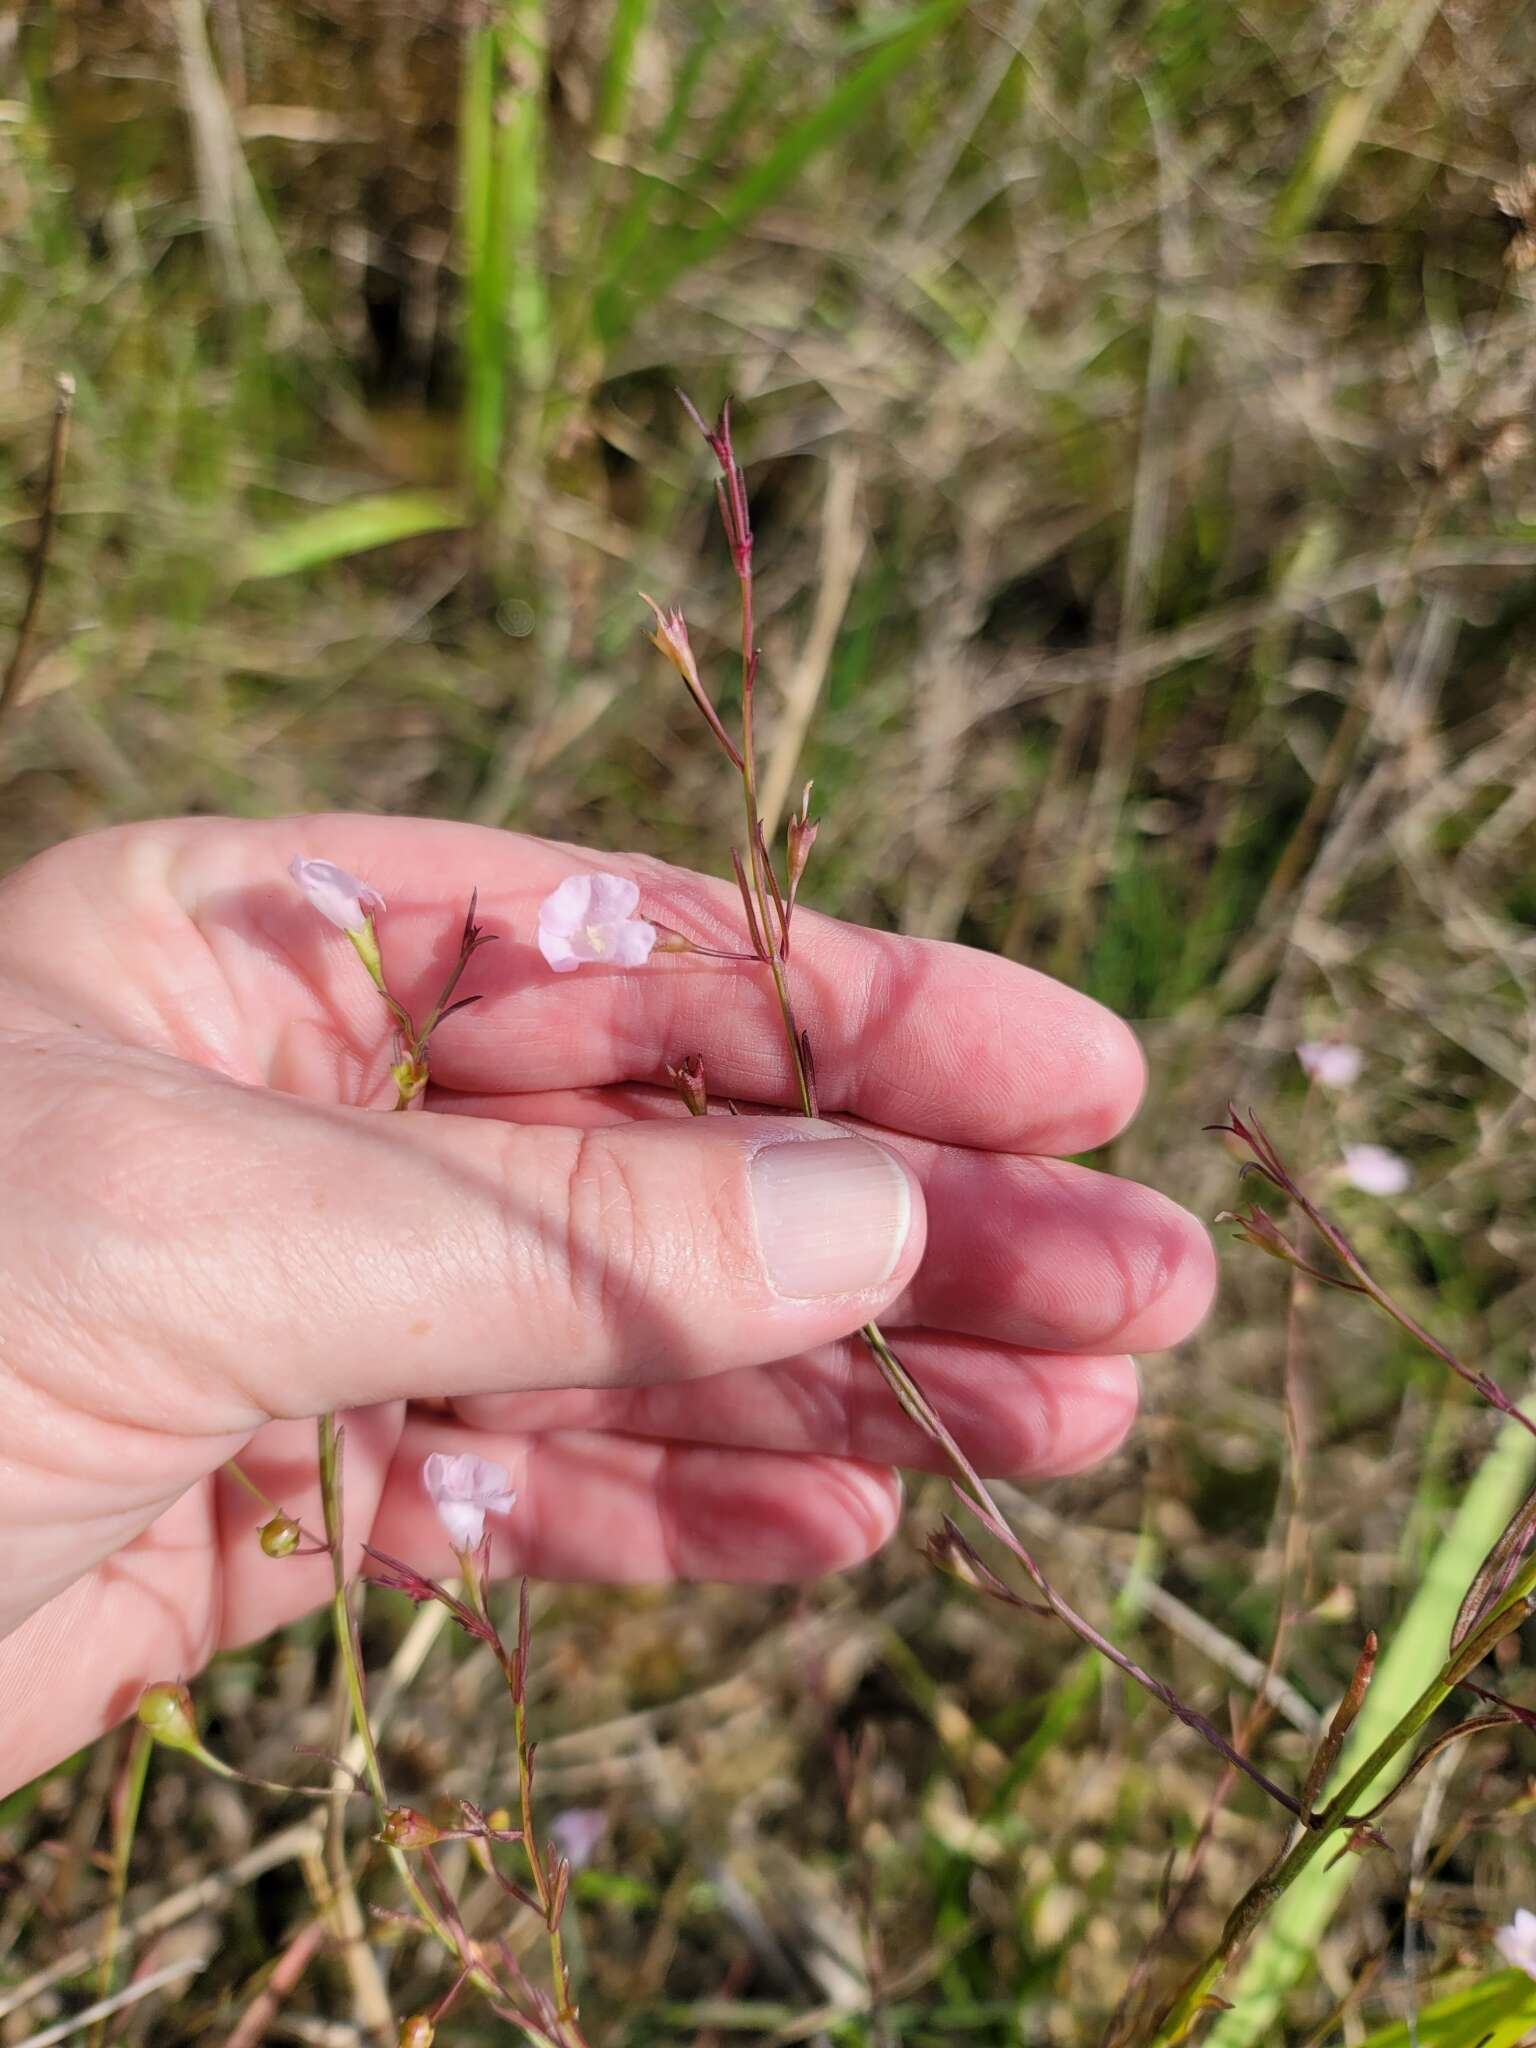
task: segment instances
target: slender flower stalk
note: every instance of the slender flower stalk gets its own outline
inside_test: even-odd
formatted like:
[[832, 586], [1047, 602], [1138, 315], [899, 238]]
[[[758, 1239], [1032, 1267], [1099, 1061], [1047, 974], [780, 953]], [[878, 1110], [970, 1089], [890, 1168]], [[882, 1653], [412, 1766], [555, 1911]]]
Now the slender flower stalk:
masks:
[[[108, 1901], [102, 1924], [96, 1985], [98, 2001], [109, 1998], [115, 1986], [120, 1931], [131, 1857], [154, 1738], [141, 1720], [129, 1729], [126, 1755], [114, 1786], [111, 1801], [111, 1855]], [[91, 2048], [100, 2048], [106, 2037], [106, 2014], [94, 2024], [90, 2038]]]
[[[1346, 1281], [1310, 1267], [1315, 1277], [1365, 1295], [1402, 1330], [1500, 1412], [1536, 1437], [1536, 1422], [1510, 1400], [1489, 1374], [1464, 1363], [1393, 1299], [1370, 1272], [1343, 1231], [1313, 1201], [1283, 1161], [1264, 1128], [1250, 1109], [1245, 1119], [1230, 1105], [1226, 1122], [1211, 1128], [1236, 1138], [1252, 1155], [1243, 1172], [1267, 1181], [1305, 1216], [1339, 1263]], [[1267, 1235], [1274, 1227], [1259, 1210], [1236, 1219], [1250, 1238], [1255, 1236], [1256, 1218], [1264, 1219], [1259, 1228]]]
[[455, 1929], [428, 1897], [402, 1847], [388, 1838], [392, 1811], [367, 1708], [360, 1649], [345, 1568], [342, 1507], [341, 1456], [343, 1436], [330, 1415], [320, 1422], [320, 1470], [326, 1537], [333, 1568], [332, 1623], [354, 1728], [363, 1753], [365, 1780], [374, 1804], [379, 1836], [422, 1925], [466, 1971], [470, 1980], [505, 2012], [502, 1989], [477, 1958], [462, 1929]]
[[[317, 1423], [317, 1457], [326, 1549], [333, 1565], [332, 1626], [353, 1724], [362, 1751], [365, 1781], [373, 1802], [381, 1839], [422, 1925], [460, 1964], [462, 1977], [475, 1984], [503, 2016], [516, 2018], [531, 2038], [565, 2048], [563, 2038], [552, 2042], [535, 2024], [507, 2008], [502, 1989], [478, 1957], [451, 1908], [440, 1910], [427, 1895], [401, 1846], [389, 1838], [390, 1805], [368, 1712], [360, 1651], [346, 1570], [343, 1532], [342, 1435], [332, 1414]], [[461, 976], [476, 952], [494, 939], [477, 924], [478, 893], [472, 895], [461, 931], [458, 954], [439, 995], [420, 1025], [388, 986], [374, 916], [386, 906], [378, 891], [328, 861], [296, 859], [290, 866], [294, 881], [314, 909], [349, 937], [396, 1027], [398, 1047], [391, 1075], [396, 1085], [396, 1111], [406, 1111], [424, 1095], [429, 1079], [429, 1044], [440, 1023], [477, 1001], [477, 995], [454, 999]], [[274, 1555], [286, 1555], [287, 1529], [273, 1533]], [[236, 1471], [242, 1483], [262, 1497], [243, 1473]]]
[[531, 1634], [527, 1578], [520, 1583], [516, 1645], [509, 1653], [492, 1624], [487, 1605], [485, 1572], [465, 1567], [464, 1580], [470, 1606], [490, 1632], [490, 1639], [507, 1686], [513, 1710], [522, 1846], [534, 1889], [537, 1910], [544, 1920], [555, 2001], [554, 2028], [558, 2040], [568, 2048], [587, 2048], [579, 2028], [561, 1924], [569, 1891], [571, 1862], [551, 1845], [540, 1849], [534, 1811], [534, 1757], [528, 1729], [526, 1681]]
[[[754, 952], [770, 973], [781, 1017], [799, 1109], [809, 1117], [819, 1113], [810, 1037], [797, 1025], [788, 978], [792, 908], [816, 832], [808, 817], [809, 785], [789, 835], [789, 889], [781, 890], [774, 874], [758, 807], [753, 703], [761, 658], [754, 644], [753, 539], [744, 478], [734, 452], [728, 403], [711, 429], [685, 395], [679, 394], [690, 417], [706, 440], [718, 464], [717, 495], [739, 589], [742, 740], [726, 749], [741, 778], [747, 845], [746, 861], [732, 854]], [[1010, 1526], [989, 1489], [917, 1382], [873, 1320], [860, 1333], [901, 1408], [944, 1452], [955, 1472], [957, 1497], [1021, 1566], [1052, 1615], [1139, 1685], [1295, 1818], [1303, 1816], [1300, 1801], [1242, 1754], [1222, 1731], [1121, 1651], [1059, 1595]], [[681, 612], [658, 614], [673, 638], [687, 639]], [[712, 733], [720, 721], [706, 716]]]
[[[1510, 1593], [1479, 1629], [1452, 1653], [1417, 1698], [1333, 1796], [1280, 1861], [1248, 1888], [1231, 1912], [1212, 1951], [1187, 1978], [1161, 2014], [1147, 2048], [1172, 2048], [1184, 2039], [1217, 1982], [1258, 1923], [1318, 1855], [1332, 1836], [1347, 1831], [1347, 1847], [1370, 1818], [1353, 1812], [1357, 1802], [1421, 1732], [1441, 1706], [1484, 1657], [1523, 1624], [1536, 1606], [1536, 1558], [1531, 1558], [1520, 1573]], [[1387, 1802], [1381, 1801], [1371, 1812], [1379, 1813]]]
[[[1214, 1986], [1257, 1922], [1335, 1836], [1343, 1835], [1345, 1851], [1381, 1842], [1372, 1822], [1402, 1785], [1365, 1815], [1353, 1810], [1363, 1794], [1415, 1739], [1458, 1685], [1536, 1607], [1536, 1557], [1524, 1558], [1536, 1528], [1536, 1503], [1517, 1515], [1473, 1583], [1444, 1665], [1368, 1758], [1319, 1809], [1313, 1805], [1369, 1686], [1376, 1642], [1369, 1640], [1299, 1798], [1277, 1783], [1219, 1729], [1116, 1647], [1059, 1595], [1003, 1516], [974, 1465], [873, 1321], [861, 1333], [900, 1406], [948, 1457], [958, 1498], [1020, 1565], [1053, 1616], [1135, 1682], [1290, 1814], [1297, 1830], [1293, 1844], [1247, 1892], [1230, 1915], [1217, 1946], [1153, 2022], [1152, 2048], [1174, 2048], [1214, 1998]], [[728, 406], [713, 429], [683, 400], [720, 465], [717, 493], [740, 592], [742, 740], [725, 748], [741, 779], [747, 839], [746, 860], [732, 854], [753, 951], [772, 976], [801, 1111], [817, 1114], [811, 1043], [797, 1024], [787, 977], [792, 912], [815, 831], [808, 818], [809, 792], [790, 828], [787, 887], [780, 891], [758, 813], [754, 735], [754, 696], [760, 660], [754, 641], [753, 547], [744, 481], [733, 450]], [[1467, 1368], [1381, 1289], [1341, 1232], [1312, 1204], [1282, 1165], [1258, 1124], [1233, 1114], [1227, 1129], [1251, 1148], [1257, 1170], [1295, 1201], [1344, 1268], [1334, 1283], [1365, 1296], [1494, 1405], [1535, 1434], [1536, 1428], [1487, 1375]], [[995, 1598], [1033, 1609], [980, 1564], [953, 1526], [936, 1559]], [[1324, 1281], [1335, 1278], [1303, 1258], [1261, 1210], [1232, 1218], [1251, 1242]], [[1460, 1725], [1430, 1747], [1519, 1717], [1502, 1701], [1500, 1713]], [[670, 636], [688, 646], [682, 614], [674, 611], [661, 620]], [[709, 705], [694, 670], [688, 676], [691, 695]], [[708, 705], [706, 719], [718, 738], [718, 719]]]

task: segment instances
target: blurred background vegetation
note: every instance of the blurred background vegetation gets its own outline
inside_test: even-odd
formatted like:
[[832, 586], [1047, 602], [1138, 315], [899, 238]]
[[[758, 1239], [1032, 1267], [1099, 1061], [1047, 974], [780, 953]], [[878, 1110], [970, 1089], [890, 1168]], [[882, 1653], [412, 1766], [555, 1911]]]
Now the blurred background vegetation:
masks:
[[[1499, 0], [827, 0], [805, 7], [666, 0], [27, 0], [0, 19], [0, 617], [22, 613], [58, 373], [78, 383], [72, 444], [33, 663], [0, 739], [0, 867], [104, 821], [339, 806], [439, 813], [720, 866], [736, 809], [704, 734], [641, 637], [637, 587], [683, 601], [729, 699], [733, 596], [700, 448], [671, 395], [734, 396], [757, 526], [772, 791], [814, 774], [824, 817], [812, 900], [851, 917], [994, 948], [1071, 978], [1139, 1021], [1155, 1064], [1147, 1113], [1106, 1159], [1210, 1216], [1234, 1195], [1233, 1160], [1201, 1130], [1232, 1095], [1257, 1104], [1322, 1187], [1347, 1140], [1387, 1142], [1414, 1168], [1400, 1204], [1337, 1193], [1363, 1251], [1442, 1336], [1517, 1391], [1531, 1374], [1536, 949], [1536, 466], [1528, 431], [1536, 373], [1536, 14]], [[929, 1573], [919, 1546], [945, 1496], [932, 1481], [885, 1559], [812, 1592], [544, 1593], [535, 1670], [547, 1801], [603, 1808], [609, 1834], [580, 1886], [583, 1991], [595, 2041], [1097, 2042], [1210, 1807], [1217, 1771], [1195, 1740], [1042, 1623], [1019, 1628]], [[1436, 1368], [1339, 1297], [1291, 1299], [1282, 1269], [1235, 1250], [1212, 1324], [1147, 1375], [1146, 1421], [1109, 1468], [1020, 1497], [1021, 1527], [1077, 1602], [1217, 1719], [1252, 1695], [1278, 1624], [1287, 1529], [1309, 1538], [1267, 1760], [1297, 1775], [1370, 1625], [1390, 1635], [1430, 1572], [1494, 1428]], [[1488, 1928], [1533, 1903], [1528, 1736], [1448, 1751], [1279, 1975], [1283, 2000], [1226, 2040], [1408, 2042], [1401, 2019], [1486, 1975]], [[94, 1855], [121, 1752], [112, 1742], [0, 1809], [0, 1994], [89, 1936], [106, 1881]], [[190, 1986], [132, 2009], [122, 2040], [222, 2039], [308, 1908], [300, 1874], [279, 1861], [134, 1950], [147, 1969], [193, 1926], [217, 1931], [218, 1957]], [[274, 1776], [332, 1729], [323, 1629], [221, 1660], [199, 1691], [216, 1744]], [[507, 1734], [482, 1670], [443, 1647], [389, 1713], [391, 1782], [488, 1798], [507, 1770]], [[151, 1774], [128, 1914], [256, 1852], [292, 1815], [159, 1763]], [[1197, 1949], [1279, 1840], [1274, 1813], [1232, 1792], [1154, 1978]], [[287, 1997], [266, 2038], [359, 2042], [347, 1972], [322, 1954]], [[1369, 1052], [1359, 1088], [1303, 1106], [1296, 1040], [1338, 1032]], [[13, 2043], [84, 2001], [79, 1970], [0, 2023]], [[1287, 1458], [1286, 1374], [1305, 1387], [1307, 1457]], [[387, 1663], [408, 1621], [377, 1596], [369, 1649]], [[1517, 2040], [1478, 2021], [1423, 2040]], [[449, 2038], [494, 2038], [467, 2009]]]

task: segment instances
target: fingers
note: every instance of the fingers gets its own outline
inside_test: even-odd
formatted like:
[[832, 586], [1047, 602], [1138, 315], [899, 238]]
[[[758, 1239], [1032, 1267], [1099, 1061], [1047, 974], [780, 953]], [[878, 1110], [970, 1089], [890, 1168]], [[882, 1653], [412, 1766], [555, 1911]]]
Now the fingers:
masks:
[[[470, 892], [479, 889], [479, 917], [501, 942], [478, 955], [465, 991], [482, 995], [434, 1044], [434, 1074], [444, 1085], [473, 1092], [591, 1086], [658, 1076], [664, 1061], [699, 1052], [715, 1092], [789, 1106], [795, 1098], [772, 986], [762, 969], [689, 956], [656, 956], [644, 969], [552, 974], [533, 944], [539, 903], [569, 873], [619, 871], [641, 886], [641, 912], [707, 944], [742, 946], [740, 903], [733, 887], [635, 856], [606, 855], [454, 823], [332, 816], [265, 822], [161, 826], [167, 883], [216, 957], [270, 1063], [291, 1020], [292, 983], [274, 965], [298, 966], [361, 1044], [379, 1038], [377, 1004], [345, 942], [299, 900], [284, 872], [294, 853], [333, 859], [371, 882], [389, 902], [381, 937], [391, 981], [407, 1004], [426, 1005], [439, 987]], [[1143, 1060], [1132, 1033], [1108, 1011], [1033, 970], [962, 947], [877, 933], [798, 911], [792, 977], [800, 1021], [812, 1039], [824, 1108], [952, 1143], [1062, 1154], [1104, 1143], [1133, 1116], [1143, 1085]]]
[[[1183, 1341], [1210, 1307], [1217, 1271], [1209, 1234], [1192, 1214], [1153, 1190], [1070, 1163], [939, 1146], [884, 1130], [870, 1133], [901, 1156], [923, 1186], [929, 1228], [923, 1261], [910, 1287], [888, 1313], [888, 1321], [983, 1336], [1005, 1346], [1088, 1353], [1155, 1350]], [[680, 1103], [656, 1090], [555, 1091], [535, 1098], [436, 1096], [437, 1107], [512, 1120], [527, 1114], [588, 1129], [607, 1127], [634, 1118], [673, 1121], [685, 1115]]]
[[[57, 1354], [51, 1397], [78, 1411], [190, 1434], [252, 1427], [257, 1420], [404, 1397], [568, 1384], [624, 1384], [660, 1373], [702, 1374], [790, 1355], [854, 1330], [907, 1286], [921, 1256], [925, 1220], [916, 1181], [888, 1149], [827, 1126], [774, 1118], [635, 1124], [595, 1132], [333, 1109], [238, 1086], [173, 1060], [50, 1042], [29, 1061], [27, 1107], [48, 1129], [12, 1263], [23, 1279], [19, 1339], [35, 1324]], [[61, 1344], [57, 1327], [90, 1304]]]
[[[899, 1514], [902, 1489], [894, 1473], [859, 1461], [827, 1457], [788, 1458], [763, 1451], [718, 1449], [582, 1431], [544, 1435], [472, 1430], [446, 1417], [412, 1415], [387, 1464], [363, 1470], [358, 1493], [366, 1522], [348, 1521], [376, 1548], [429, 1575], [455, 1577], [458, 1563], [422, 1484], [422, 1466], [431, 1451], [470, 1451], [504, 1465], [518, 1497], [510, 1515], [489, 1519], [495, 1570], [602, 1583], [663, 1583], [680, 1579], [760, 1583], [811, 1579], [862, 1561], [889, 1538]], [[331, 1569], [325, 1556], [268, 1560], [255, 1541], [263, 1510], [224, 1478], [219, 1512], [225, 1543], [220, 1645], [252, 1640], [328, 1599]], [[280, 1425], [260, 1437], [241, 1465], [308, 1527], [320, 1526], [312, 1450], [306, 1461], [303, 1430]]]
[[929, 1219], [929, 1250], [909, 1290], [889, 1311], [890, 1321], [946, 1328], [1022, 1346], [1086, 1352], [1155, 1350], [1183, 1341], [1202, 1320], [1213, 1298], [1217, 1265], [1208, 1233], [1191, 1214], [1152, 1189], [1065, 1162], [980, 1155], [903, 1147], [924, 1187]]
[[[833, 1455], [916, 1469], [949, 1470], [946, 1456], [901, 1409], [861, 1340], [855, 1337], [797, 1358], [695, 1381], [621, 1390], [564, 1390], [542, 1394], [472, 1397], [452, 1404], [462, 1422], [488, 1432], [515, 1430], [530, 1435], [582, 1429], [793, 1454]], [[984, 1475], [1037, 1478], [1064, 1476], [1095, 1464], [1118, 1447], [1134, 1417], [1139, 1389], [1132, 1359], [1024, 1353], [930, 1331], [901, 1331], [892, 1338], [897, 1350], [972, 1462]]]
[[[660, 1444], [585, 1433], [536, 1438], [476, 1434], [446, 1419], [411, 1419], [403, 1432], [389, 1413], [347, 1418], [348, 1566], [356, 1562], [363, 1538], [431, 1575], [453, 1578], [458, 1566], [421, 1484], [421, 1467], [431, 1450], [470, 1450], [505, 1464], [520, 1495], [511, 1515], [493, 1521], [493, 1560], [496, 1570], [589, 1582], [662, 1583], [682, 1579], [759, 1583], [810, 1579], [863, 1561], [890, 1536], [898, 1518], [902, 1492], [894, 1473], [854, 1461]], [[5, 1703], [5, 1744], [0, 1746], [0, 1798], [132, 1713], [146, 1683], [194, 1675], [214, 1652], [259, 1638], [329, 1600], [332, 1568], [326, 1555], [267, 1558], [256, 1540], [266, 1510], [223, 1474], [191, 1492], [109, 1565], [85, 1575], [0, 1642], [0, 1697]], [[280, 1424], [261, 1433], [242, 1457], [242, 1467], [312, 1531], [321, 1527], [311, 1428]], [[315, 1782], [315, 1765], [294, 1760], [293, 1780]]]
[[537, 1437], [476, 1431], [438, 1418], [411, 1418], [380, 1501], [375, 1546], [435, 1573], [454, 1568], [451, 1549], [421, 1486], [421, 1464], [431, 1451], [470, 1451], [506, 1466], [519, 1499], [510, 1514], [491, 1525], [496, 1572], [527, 1572], [545, 1579], [644, 1584], [696, 1579], [768, 1584], [810, 1579], [860, 1563], [884, 1543], [896, 1527], [902, 1496], [899, 1480], [889, 1469], [835, 1457], [797, 1457], [583, 1432]]

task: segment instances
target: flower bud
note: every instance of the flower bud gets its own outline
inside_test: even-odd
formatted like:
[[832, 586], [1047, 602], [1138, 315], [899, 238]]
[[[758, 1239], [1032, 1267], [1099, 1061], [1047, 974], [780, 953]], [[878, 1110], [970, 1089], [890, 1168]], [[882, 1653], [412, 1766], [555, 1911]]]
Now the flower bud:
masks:
[[431, 1847], [443, 1839], [443, 1832], [418, 1810], [405, 1804], [389, 1809], [379, 1832], [379, 1840], [387, 1847], [411, 1850]]
[[416, 1099], [425, 1089], [430, 1078], [428, 1065], [424, 1055], [406, 1053], [390, 1068], [390, 1076], [397, 1089], [400, 1107]]
[[162, 1746], [192, 1754], [201, 1754], [202, 1746], [191, 1696], [186, 1686], [178, 1682], [165, 1681], [148, 1686], [141, 1696], [137, 1710], [138, 1720]]
[[676, 1065], [668, 1064], [665, 1071], [691, 1115], [696, 1117], [707, 1115], [708, 1103], [703, 1063], [698, 1054], [690, 1054]]
[[678, 607], [665, 610], [642, 592], [641, 599], [651, 610], [656, 621], [656, 630], [648, 636], [653, 644], [675, 668], [695, 694], [701, 695], [703, 690], [683, 613]]
[[804, 788], [799, 812], [791, 815], [787, 827], [788, 851], [788, 873], [791, 896], [796, 892], [820, 829], [820, 821], [812, 821], [808, 815], [813, 784], [808, 781]]
[[1256, 1203], [1243, 1210], [1219, 1212], [1214, 1220], [1219, 1224], [1228, 1223], [1234, 1226], [1238, 1240], [1288, 1264], [1300, 1266], [1304, 1263], [1296, 1249], [1267, 1212]]
[[262, 1552], [270, 1558], [279, 1559], [291, 1556], [300, 1544], [302, 1533], [299, 1523], [285, 1512], [278, 1511], [258, 1531], [258, 1539]]
[[409, 2017], [402, 2023], [399, 2039], [399, 2048], [431, 2048], [435, 2038], [435, 2026], [430, 2017], [422, 2012]]
[[378, 891], [332, 862], [320, 859], [296, 857], [291, 861], [289, 870], [296, 884], [312, 907], [329, 922], [349, 935], [360, 933], [371, 924], [373, 912], [387, 907]]

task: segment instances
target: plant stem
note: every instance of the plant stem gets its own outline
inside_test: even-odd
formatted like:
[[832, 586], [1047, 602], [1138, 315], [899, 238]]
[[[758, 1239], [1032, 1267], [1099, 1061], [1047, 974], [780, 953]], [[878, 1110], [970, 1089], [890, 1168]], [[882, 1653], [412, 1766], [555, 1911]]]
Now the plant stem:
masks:
[[[1078, 1638], [1120, 1669], [1293, 1816], [1302, 1818], [1300, 1802], [1247, 1758], [1207, 1717], [1186, 1706], [1175, 1693], [1119, 1650], [1056, 1592], [1009, 1524], [986, 1485], [916, 1381], [896, 1355], [873, 1320], [860, 1332], [903, 1411], [944, 1451], [959, 1477], [958, 1496], [995, 1538], [1010, 1551], [1055, 1614]], [[754, 601], [751, 527], [745, 487], [730, 440], [728, 408], [713, 434], [689, 407], [721, 466], [720, 507], [738, 578], [741, 611], [742, 739], [740, 762], [752, 879], [764, 960], [772, 975], [802, 1112], [809, 1117], [817, 1114], [814, 1086], [805, 1055], [805, 1042], [796, 1024], [784, 963], [788, 947], [773, 944], [764, 840], [758, 808], [753, 709], [757, 662], [754, 646]]]
[[[112, 1800], [112, 1837], [109, 1899], [103, 1922], [97, 1978], [97, 1999], [108, 1999], [114, 1987], [119, 1933], [127, 1885], [129, 1867], [150, 1757], [155, 1744], [149, 1730], [137, 1723], [130, 1729], [128, 1751]], [[105, 2039], [105, 2013], [92, 2027], [91, 2046], [95, 2048]]]
[[[344, 1557], [341, 1466], [341, 1437], [332, 1414], [321, 1416], [318, 1426], [318, 1454], [325, 1533], [333, 1572], [332, 1623], [355, 1730], [362, 1748], [365, 1775], [380, 1826], [390, 1806], [368, 1714], [355, 1621], [350, 1602]], [[385, 1849], [415, 1910], [431, 1934], [461, 1965], [471, 1962], [423, 1890], [404, 1851], [389, 1846]], [[478, 1989], [500, 2000], [501, 1989], [483, 1968], [475, 1963], [469, 1972]]]
[[62, 483], [75, 390], [74, 377], [64, 373], [55, 380], [55, 404], [39, 524], [22, 615], [18, 625], [12, 651], [0, 678], [0, 718], [14, 704], [26, 679], [48, 569]]
[[466, 1557], [462, 1577], [473, 1610], [489, 1627], [492, 1646], [507, 1685], [513, 1708], [522, 1845], [533, 1883], [537, 1903], [545, 1921], [556, 2006], [555, 2020], [560, 2048], [587, 2048], [571, 1997], [570, 1973], [565, 1956], [561, 1924], [564, 1902], [556, 1898], [556, 1886], [551, 1880], [538, 1845], [533, 1800], [533, 1751], [527, 1734], [526, 1677], [529, 1633], [526, 1579], [520, 1590], [517, 1646], [510, 1656], [489, 1615], [485, 1583]]
[[1185, 2038], [1204, 2001], [1258, 1921], [1309, 1866], [1332, 1835], [1351, 1824], [1352, 1809], [1394, 1759], [1416, 1737], [1455, 1688], [1498, 1643], [1522, 1624], [1532, 1609], [1531, 1593], [1536, 1584], [1535, 1558], [1521, 1572], [1510, 1595], [1481, 1628], [1455, 1650], [1438, 1673], [1333, 1796], [1285, 1856], [1250, 1887], [1231, 1912], [1215, 1947], [1187, 1978], [1161, 2016], [1149, 2041], [1149, 2048], [1169, 2048]]

